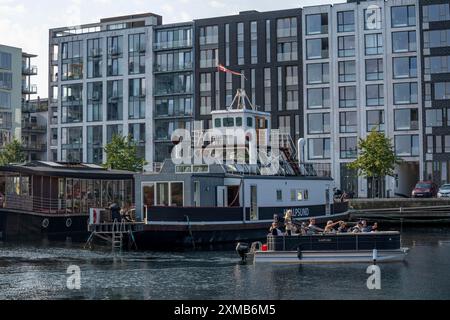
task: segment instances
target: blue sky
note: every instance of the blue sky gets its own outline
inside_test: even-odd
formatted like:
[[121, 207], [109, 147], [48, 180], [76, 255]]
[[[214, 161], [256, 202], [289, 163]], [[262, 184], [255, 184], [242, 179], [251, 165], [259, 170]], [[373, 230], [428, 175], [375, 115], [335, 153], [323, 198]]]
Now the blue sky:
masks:
[[0, 0], [0, 43], [11, 46], [20, 47], [26, 52], [38, 54], [39, 58], [34, 60], [39, 69], [39, 75], [33, 79], [38, 86], [38, 94], [42, 97], [47, 97], [48, 61], [48, 29], [52, 28], [98, 22], [102, 18], [138, 13], [151, 12], [162, 15], [164, 23], [182, 22], [202, 18], [235, 14], [240, 11], [251, 10], [265, 11], [285, 9], [314, 5], [345, 2], [345, 0], [285, 0], [281, 1], [265, 0], [156, 0], [59, 0]]

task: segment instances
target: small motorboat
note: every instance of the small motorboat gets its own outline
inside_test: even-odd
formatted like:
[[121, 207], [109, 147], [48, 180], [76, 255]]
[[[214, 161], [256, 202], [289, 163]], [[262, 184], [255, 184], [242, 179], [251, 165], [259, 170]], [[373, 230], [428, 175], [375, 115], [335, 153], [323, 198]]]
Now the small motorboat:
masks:
[[256, 242], [250, 245], [243, 243], [239, 243], [236, 249], [243, 261], [253, 260], [254, 263], [298, 264], [341, 263], [371, 263], [396, 262], [403, 261], [410, 249], [401, 247], [401, 236], [400, 232], [388, 232], [356, 233], [328, 234], [308, 235], [277, 236], [269, 235], [267, 238], [267, 244]]

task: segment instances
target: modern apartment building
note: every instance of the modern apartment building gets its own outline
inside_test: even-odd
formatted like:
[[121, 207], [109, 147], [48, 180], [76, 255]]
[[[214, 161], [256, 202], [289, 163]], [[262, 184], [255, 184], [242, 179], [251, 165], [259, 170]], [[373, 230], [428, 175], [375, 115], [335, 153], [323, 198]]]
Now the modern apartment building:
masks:
[[129, 136], [138, 144], [138, 153], [148, 161], [150, 167], [153, 162], [153, 51], [154, 27], [161, 24], [162, 17], [151, 13], [103, 19], [98, 23], [73, 27], [51, 29], [49, 36], [49, 98], [50, 138], [49, 159], [57, 161], [99, 163], [104, 162], [104, 147], [111, 139], [114, 134]]
[[450, 3], [446, 0], [430, 0], [421, 2], [421, 22], [420, 27], [422, 35], [421, 44], [421, 61], [424, 86], [422, 98], [423, 102], [423, 126], [424, 154], [422, 158], [424, 162], [424, 178], [434, 181], [439, 184], [450, 182]]
[[171, 159], [171, 152], [174, 146], [171, 140], [172, 134], [176, 129], [184, 129], [191, 130], [193, 117], [194, 94], [193, 85], [194, 58], [193, 47], [193, 23], [180, 23], [182, 24], [163, 25], [155, 27], [155, 33], [153, 49], [154, 53], [154, 127], [154, 159], [156, 163], [160, 163], [167, 159]]
[[[302, 67], [301, 61], [302, 43], [301, 39], [302, 13], [301, 8], [267, 12], [250, 11], [241, 12], [237, 15], [197, 20], [195, 22], [195, 110], [196, 120], [204, 120], [203, 128], [211, 128], [211, 111], [224, 109], [230, 105], [238, 88], [243, 88], [252, 102], [261, 111], [272, 112], [272, 128], [280, 128], [283, 132], [290, 133], [293, 139], [297, 139], [302, 136], [303, 116]], [[245, 78], [226, 73], [220, 73], [217, 69], [218, 63], [231, 70], [244, 74]]]
[[48, 99], [43, 99], [39, 98], [26, 101], [22, 105], [22, 141], [24, 150], [28, 161], [38, 160], [45, 161], [47, 160], [47, 153], [48, 137], [47, 133], [48, 121]]
[[22, 95], [23, 89], [22, 60], [22, 51], [20, 48], [16, 48], [3, 45], [0, 45], [0, 149], [4, 147], [7, 143], [11, 142], [14, 138], [20, 141], [21, 137], [21, 109]]

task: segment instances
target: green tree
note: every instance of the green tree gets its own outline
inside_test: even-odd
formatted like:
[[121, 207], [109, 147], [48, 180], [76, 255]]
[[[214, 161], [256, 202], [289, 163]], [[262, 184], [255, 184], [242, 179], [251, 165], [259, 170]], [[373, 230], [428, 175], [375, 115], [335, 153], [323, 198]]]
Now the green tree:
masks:
[[134, 172], [138, 172], [143, 171], [143, 167], [147, 164], [145, 160], [137, 156], [137, 146], [135, 142], [129, 137], [124, 137], [117, 135], [112, 136], [112, 140], [104, 149], [106, 153], [107, 161], [103, 166], [109, 169], [121, 170], [125, 170]]
[[[394, 176], [395, 165], [401, 163], [402, 160], [396, 156], [391, 139], [387, 138], [384, 134], [377, 131], [375, 127], [365, 139], [360, 139], [358, 144], [359, 154], [357, 160], [348, 165], [349, 169], [357, 170], [359, 175], [368, 179], [368, 180], [372, 185], [372, 197], [375, 197], [375, 183], [378, 182], [378, 186], [383, 190], [384, 182], [386, 176]], [[380, 191], [378, 196], [382, 196]]]
[[14, 139], [14, 140], [7, 144], [4, 148], [0, 153], [0, 165], [3, 166], [11, 164], [20, 163], [21, 163], [25, 162], [26, 158], [23, 149], [22, 144], [16, 139]]

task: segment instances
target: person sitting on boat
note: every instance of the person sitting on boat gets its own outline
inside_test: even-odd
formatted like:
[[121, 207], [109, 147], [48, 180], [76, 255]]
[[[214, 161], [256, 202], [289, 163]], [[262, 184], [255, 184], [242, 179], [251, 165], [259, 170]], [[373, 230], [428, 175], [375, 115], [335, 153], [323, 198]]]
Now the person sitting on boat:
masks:
[[336, 230], [333, 228], [337, 225], [341, 223], [341, 221], [337, 222], [334, 222], [330, 220], [331, 221], [328, 221], [326, 226], [324, 230], [324, 233], [327, 234], [331, 234], [336, 233]]
[[285, 227], [285, 233], [287, 236], [291, 236], [294, 230], [294, 226], [292, 222], [292, 211], [290, 210], [288, 210], [285, 215], [284, 219]]
[[372, 231], [372, 227], [367, 225], [367, 221], [363, 220], [361, 223], [362, 227], [362, 232], [367, 233], [368, 233]]
[[283, 236], [283, 235], [282, 231], [278, 228], [278, 224], [277, 222], [273, 222], [271, 228], [270, 226], [270, 230], [269, 230], [271, 235], [276, 236]]
[[319, 233], [324, 231], [324, 230], [316, 226], [316, 219], [312, 218], [311, 217], [310, 222], [308, 228], [308, 234], [314, 234]]
[[378, 232], [378, 224], [376, 221], [371, 228], [371, 232]]
[[359, 233], [363, 232], [363, 225], [361, 221], [359, 221], [356, 225], [356, 226], [352, 228], [352, 233]]
[[346, 233], [350, 230], [349, 229], [347, 225], [344, 221], [340, 221], [339, 224], [339, 226], [337, 232], [340, 233]]

